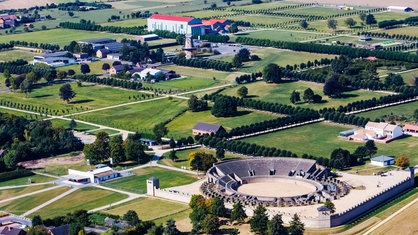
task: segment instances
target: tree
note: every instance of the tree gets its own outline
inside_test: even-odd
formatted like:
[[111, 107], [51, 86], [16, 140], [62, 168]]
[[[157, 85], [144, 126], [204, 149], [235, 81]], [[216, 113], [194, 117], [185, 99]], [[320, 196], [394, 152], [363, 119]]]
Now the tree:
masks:
[[79, 223], [73, 222], [74, 223], [70, 223], [69, 226], [68, 231], [68, 235], [78, 235], [80, 231], [84, 230], [84, 226]]
[[193, 112], [197, 112], [206, 110], [208, 107], [208, 105], [206, 101], [204, 100], [199, 100], [197, 96], [193, 95], [192, 95], [188, 101], [188, 109]]
[[164, 228], [161, 224], [159, 225], [153, 225], [149, 230], [147, 234], [150, 235], [163, 235], [164, 229]]
[[26, 98], [28, 95], [32, 90], [32, 86], [33, 84], [32, 80], [26, 78], [20, 85], [20, 87], [21, 91], [25, 93]]
[[365, 144], [366, 150], [367, 148], [367, 152], [369, 156], [370, 157], [371, 157], [375, 154], [377, 153], [378, 148], [376, 146], [374, 141], [372, 140], [368, 140]]
[[268, 234], [271, 235], [287, 235], [288, 233], [286, 227], [284, 227], [283, 223], [282, 216], [281, 214], [277, 214], [273, 216], [273, 218], [269, 221], [268, 226]]
[[367, 155], [368, 157], [368, 151], [366, 147], [364, 146], [358, 146], [352, 155], [353, 155], [354, 158], [356, 158], [358, 164], [363, 164], [364, 162], [364, 157], [365, 159]]
[[159, 143], [163, 143], [162, 142], [161, 138], [166, 135], [167, 135], [169, 130], [168, 129], [165, 125], [164, 123], [160, 123], [156, 125], [155, 125], [153, 129], [153, 132], [157, 142]]
[[16, 154], [16, 150], [10, 150], [5, 154], [3, 158], [6, 168], [11, 169], [15, 169], [17, 165], [17, 164], [20, 160], [18, 154]]
[[362, 22], [365, 22], [367, 15], [366, 13], [362, 12], [361, 12], [359, 16]]
[[88, 64], [81, 64], [80, 69], [81, 73], [85, 74], [90, 73], [91, 69], [90, 71], [90, 68]]
[[298, 24], [304, 29], [307, 29], [309, 26], [308, 22], [304, 19]]
[[244, 210], [243, 205], [239, 202], [238, 202], [233, 205], [233, 210], [232, 208], [230, 220], [231, 222], [236, 221], [239, 223], [242, 223], [247, 216]]
[[334, 32], [336, 29], [338, 24], [337, 20], [331, 18], [331, 19], [328, 20], [327, 23], [328, 28], [332, 29]]
[[180, 232], [177, 228], [175, 224], [175, 221], [171, 219], [169, 219], [166, 223], [166, 225], [164, 229], [164, 235], [179, 235], [180, 233]]
[[51, 70], [45, 73], [44, 77], [45, 79], [48, 83], [48, 84], [52, 82], [52, 80], [53, 82], [56, 77], [57, 79], [57, 70], [53, 69], [54, 70]]
[[106, 71], [110, 69], [110, 65], [108, 63], [104, 63], [102, 66], [102, 70], [105, 70]]
[[217, 4], [216, 3], [212, 3], [211, 6], [212, 9], [217, 8]]
[[169, 155], [169, 159], [175, 162], [177, 162], [175, 161], [179, 158], [176, 156], [176, 151], [172, 150], [173, 151], [170, 151]]
[[307, 88], [304, 92], [303, 99], [305, 102], [312, 103], [313, 101], [314, 95], [315, 95], [312, 89], [311, 88]]
[[243, 49], [240, 49], [238, 53], [237, 54], [237, 55], [242, 62], [246, 62], [250, 60], [250, 55], [251, 55], [250, 51], [246, 48], [241, 48]]
[[38, 225], [43, 225], [43, 223], [42, 219], [40, 215], [35, 215], [32, 219], [32, 226], [34, 227]]
[[67, 77], [67, 72], [63, 71], [58, 71], [57, 74], [57, 79], [63, 80], [63, 79]]
[[139, 163], [143, 163], [147, 161], [149, 159], [148, 158], [144, 151], [144, 146], [137, 140], [127, 139], [125, 145], [125, 152], [126, 160], [129, 160], [136, 161]]
[[214, 104], [211, 110], [212, 115], [216, 117], [231, 117], [236, 115], [237, 113], [237, 104], [236, 100], [230, 97], [226, 96], [220, 96], [215, 98]]
[[341, 148], [337, 148], [339, 149], [335, 149], [331, 154], [331, 157], [332, 167], [334, 167], [341, 170], [349, 166], [350, 166], [351, 155], [349, 151]]
[[349, 27], [351, 28], [352, 27], [356, 25], [358, 23], [352, 18], [348, 18], [346, 19], [345, 20], [345, 24]]
[[9, 69], [5, 69], [3, 72], [3, 76], [7, 79], [8, 77], [10, 80], [11, 76], [10, 71]]
[[243, 62], [238, 55], [235, 55], [233, 58], [232, 62], [232, 66], [237, 68], [242, 66], [242, 62]]
[[110, 154], [109, 137], [107, 133], [105, 132], [100, 132], [96, 135], [96, 139], [92, 144], [88, 144], [84, 146], [83, 152], [85, 156], [85, 158], [90, 160], [92, 164], [95, 164], [109, 158]]
[[113, 164], [118, 164], [121, 162], [125, 161], [125, 153], [123, 147], [123, 140], [121, 135], [111, 136], [109, 143], [110, 151], [110, 157], [112, 158], [113, 162]]
[[74, 119], [71, 119], [69, 123], [69, 127], [72, 131], [73, 130], [76, 128], [77, 124]]
[[220, 160], [222, 160], [225, 156], [225, 150], [221, 147], [217, 147], [216, 150], [216, 158]]
[[271, 64], [273, 63], [269, 64], [265, 67], [264, 68], [262, 73], [263, 75], [263, 79], [268, 83], [280, 83], [283, 75], [282, 72], [282, 68], [277, 65], [278, 64]]
[[248, 94], [248, 88], [244, 86], [241, 86], [237, 91], [237, 95], [243, 98], [245, 98]]
[[72, 76], [75, 75], [75, 71], [73, 69], [69, 69], [67, 72], [68, 76]]
[[343, 89], [341, 85], [337, 79], [330, 78], [332, 79], [329, 80], [324, 84], [323, 91], [324, 94], [330, 97], [335, 98], [341, 97], [341, 95], [343, 91]]
[[304, 225], [301, 221], [298, 215], [296, 214], [295, 213], [290, 222], [290, 225], [288, 229], [290, 235], [303, 235], [304, 231], [305, 230]]
[[59, 94], [60, 98], [68, 103], [72, 99], [76, 96], [76, 94], [72, 89], [71, 85], [69, 83], [65, 83], [67, 84], [62, 85], [59, 91]]
[[236, 23], [232, 23], [229, 28], [229, 32], [232, 33], [237, 33], [238, 31], [238, 27]]
[[300, 94], [299, 92], [294, 90], [291, 94], [290, 100], [292, 104], [295, 104], [299, 102], [300, 100]]
[[395, 161], [395, 165], [403, 168], [408, 167], [410, 166], [410, 162], [408, 157], [404, 156], [401, 156], [397, 157]]
[[217, 232], [220, 226], [220, 222], [218, 217], [215, 215], [211, 214], [207, 214], [203, 220], [201, 225], [204, 232], [208, 234], [213, 234]]
[[331, 214], [335, 213], [335, 206], [333, 202], [328, 199], [327, 199], [324, 204], [324, 206], [328, 208], [329, 209]]
[[192, 169], [197, 170], [205, 171], [209, 169], [213, 164], [217, 162], [217, 159], [211, 154], [210, 154], [203, 152], [193, 152], [189, 154], [188, 162]]
[[49, 233], [48, 229], [41, 225], [37, 225], [32, 227], [28, 230], [27, 235], [49, 235]]
[[138, 216], [136, 212], [137, 211], [132, 210], [128, 210], [123, 216], [123, 220], [125, 220], [129, 225], [133, 226], [137, 226], [139, 225], [141, 221]]
[[194, 209], [201, 208], [205, 207], [205, 198], [203, 196], [199, 194], [194, 194], [196, 195], [192, 195], [192, 196], [189, 203], [189, 207], [194, 210]]
[[268, 217], [265, 206], [260, 205], [254, 210], [254, 214], [249, 221], [251, 227], [251, 231], [256, 233], [257, 234], [264, 234], [267, 232], [268, 226]]
[[369, 14], [366, 16], [365, 23], [368, 25], [377, 24], [377, 22], [374, 16], [375, 15]]
[[210, 213], [220, 217], [225, 217], [227, 213], [227, 209], [225, 207], [223, 200], [217, 197], [214, 197], [213, 199], [213, 203], [210, 209]]
[[68, 15], [71, 17], [75, 16], [73, 15], [75, 14], [71, 11], [68, 11]]

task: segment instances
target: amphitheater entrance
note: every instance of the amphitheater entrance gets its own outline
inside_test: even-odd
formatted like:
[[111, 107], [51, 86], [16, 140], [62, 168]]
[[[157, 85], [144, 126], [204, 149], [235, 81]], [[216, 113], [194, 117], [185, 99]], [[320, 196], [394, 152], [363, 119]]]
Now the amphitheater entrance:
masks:
[[250, 195], [266, 197], [292, 197], [300, 195], [303, 195], [315, 192], [318, 189], [315, 185], [305, 181], [289, 178], [259, 178], [257, 179], [246, 179], [248, 183], [240, 186], [237, 190], [238, 192], [243, 194]]

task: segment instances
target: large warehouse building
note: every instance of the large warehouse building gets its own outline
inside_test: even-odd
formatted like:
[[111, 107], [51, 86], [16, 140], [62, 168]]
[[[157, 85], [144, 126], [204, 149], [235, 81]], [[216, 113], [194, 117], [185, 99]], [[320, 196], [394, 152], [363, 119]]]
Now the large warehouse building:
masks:
[[155, 14], [148, 18], [148, 31], [152, 32], [156, 30], [165, 30], [181, 34], [203, 35], [208, 34], [226, 33], [231, 23], [230, 21], [226, 20], [212, 19], [203, 21], [198, 18], [180, 16], [176, 16], [157, 14]]

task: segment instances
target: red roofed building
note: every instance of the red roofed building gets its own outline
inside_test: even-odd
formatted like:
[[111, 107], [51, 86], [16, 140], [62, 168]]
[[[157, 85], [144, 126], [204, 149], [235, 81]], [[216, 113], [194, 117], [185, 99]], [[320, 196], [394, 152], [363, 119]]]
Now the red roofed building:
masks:
[[17, 19], [16, 15], [12, 15], [2, 14], [4, 15], [0, 15], [0, 28], [4, 28], [15, 27], [15, 22]]

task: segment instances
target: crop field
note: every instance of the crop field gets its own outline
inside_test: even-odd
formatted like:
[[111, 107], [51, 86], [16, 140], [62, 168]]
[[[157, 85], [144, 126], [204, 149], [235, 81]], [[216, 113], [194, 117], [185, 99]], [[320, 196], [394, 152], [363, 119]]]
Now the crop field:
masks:
[[260, 39], [264, 39], [286, 41], [298, 42], [299, 41], [308, 40], [319, 39], [326, 36], [325, 34], [316, 33], [302, 32], [294, 31], [276, 30], [270, 29], [272, 30], [259, 30], [259, 31], [239, 33], [234, 36], [230, 36], [233, 40], [235, 36], [243, 37], [247, 37]]
[[129, 96], [131, 97], [138, 94], [138, 92], [125, 90], [116, 88], [106, 87], [98, 85], [92, 86], [86, 86], [78, 87], [75, 83], [71, 83], [72, 89], [76, 93], [76, 97], [68, 104], [61, 100], [59, 96], [59, 90], [62, 85], [58, 84], [36, 88], [26, 97], [24, 94], [16, 92], [2, 93], [1, 99], [7, 101], [7, 100], [18, 103], [48, 108], [50, 110], [58, 110], [60, 113], [63, 110], [72, 113], [79, 112], [92, 109], [104, 107], [117, 104], [130, 102]]
[[0, 112], [3, 113], [13, 114], [14, 115], [23, 117], [29, 120], [35, 120], [41, 119], [45, 118], [37, 115], [36, 115], [23, 112], [11, 110], [3, 108], [0, 107]]
[[168, 137], [171, 137], [175, 139], [190, 136], [194, 125], [198, 122], [203, 122], [217, 124], [222, 125], [227, 131], [232, 128], [244, 125], [249, 125], [252, 123], [264, 121], [273, 119], [279, 117], [279, 115], [275, 115], [259, 112], [253, 111], [249, 111], [241, 109], [237, 116], [233, 117], [225, 118], [218, 118], [212, 115], [210, 110], [198, 112], [192, 112], [188, 111], [176, 118], [165, 126], [169, 129]]
[[78, 190], [40, 209], [40, 210], [35, 213], [38, 214], [43, 218], [51, 218], [73, 212], [81, 209], [85, 210], [89, 210], [110, 204], [124, 199], [128, 197], [127, 195], [115, 192], [92, 187], [86, 187]]
[[184, 211], [189, 208], [187, 204], [179, 203], [171, 201], [161, 199], [153, 198], [139, 198], [115, 207], [107, 209], [102, 212], [123, 216], [128, 210], [133, 210], [137, 212], [139, 218], [146, 221], [150, 220], [154, 220], [159, 218], [164, 217]]
[[163, 168], [152, 167], [145, 168], [134, 170], [135, 175], [114, 180], [104, 183], [104, 185], [110, 187], [123, 190], [130, 191], [138, 193], [146, 193], [146, 180], [151, 177], [159, 178], [160, 182], [160, 188], [167, 188], [172, 187], [189, 184], [197, 181], [197, 177], [193, 175], [176, 171], [168, 170]]
[[[328, 97], [323, 94], [323, 85], [318, 83], [300, 81], [296, 82], [291, 82], [279, 84], [270, 84], [262, 81], [243, 85], [248, 88], [248, 97], [254, 99], [291, 105], [290, 96], [293, 90], [300, 92], [301, 102], [303, 102], [303, 91], [310, 87], [315, 93], [321, 95], [323, 99], [322, 103], [315, 104], [301, 103], [295, 105], [308, 108], [319, 109], [326, 107], [337, 107], [355, 101], [369, 99], [376, 97], [384, 96], [384, 94], [362, 90], [357, 90], [345, 92], [342, 98], [337, 99]], [[233, 96], [237, 96], [237, 91], [240, 86], [226, 89], [221, 93]]]
[[243, 6], [235, 7], [231, 7], [232, 9], [249, 10], [256, 10], [269, 9], [277, 7], [281, 7], [295, 5], [298, 3], [285, 2], [283, 1], [276, 1], [278, 2], [273, 2], [258, 4], [254, 4]]
[[[179, 168], [184, 167], [189, 167], [188, 158], [190, 153], [195, 152], [204, 152], [216, 156], [216, 151], [211, 149], [203, 148], [196, 148], [192, 149], [182, 150], [176, 151], [176, 155], [178, 158], [175, 162], [169, 159], [168, 158], [170, 152], [165, 153], [163, 156], [164, 158], [160, 159], [158, 163], [164, 165], [171, 166]], [[229, 152], [225, 152], [225, 156], [224, 160], [240, 158], [244, 158], [246, 156], [238, 154], [233, 154]]]
[[416, 36], [418, 37], [418, 27], [414, 27], [410, 26], [412, 27], [407, 27], [395, 28], [382, 30], [382, 32], [392, 35], [397, 34], [403, 35]]
[[36, 55], [35, 53], [28, 51], [19, 50], [15, 49], [11, 49], [13, 50], [1, 51], [0, 54], [0, 62], [3, 61], [13, 61], [18, 59], [22, 59], [27, 61], [31, 61], [33, 60], [33, 56]]
[[159, 123], [172, 118], [186, 108], [186, 101], [177, 99], [170, 100], [164, 97], [163, 99], [115, 108], [94, 112], [76, 116], [75, 119], [79, 119], [112, 127], [117, 128], [134, 131], [138, 131], [142, 133], [151, 133], [152, 128]]
[[293, 9], [288, 13], [297, 14], [307, 15], [326, 16], [330, 16], [336, 14], [344, 13], [346, 11], [338, 10], [337, 7], [327, 7], [317, 6], [313, 6], [311, 7]]
[[[14, 200], [10, 201], [0, 204], [0, 210], [6, 211], [11, 213], [20, 215], [31, 209], [32, 209], [41, 204], [46, 202], [51, 199], [65, 192], [70, 189], [67, 187], [61, 187], [54, 189], [44, 192], [37, 194], [32, 195]], [[61, 214], [64, 215], [66, 214]]]
[[[86, 165], [86, 163], [83, 159], [82, 161], [72, 163], [68, 163], [50, 164], [45, 165], [43, 169], [39, 170], [42, 172], [57, 176], [68, 175], [68, 169], [80, 170], [81, 171], [86, 171], [91, 169], [91, 166]], [[59, 162], [59, 160], [57, 157], [56, 162]]]
[[258, 24], [263, 25], [278, 24], [288, 22], [296, 19], [294, 18], [279, 17], [262, 15], [248, 14], [250, 15], [237, 15], [228, 17], [228, 19], [236, 21], [246, 21], [256, 25]]
[[[335, 149], [340, 148], [346, 149], [352, 152], [363, 143], [349, 141], [344, 138], [338, 137], [339, 132], [352, 129], [355, 127], [345, 125], [325, 123], [318, 123], [299, 127], [293, 128], [269, 134], [243, 139], [244, 142], [253, 143], [292, 151], [300, 156], [305, 153], [317, 156], [330, 157], [331, 152]], [[406, 138], [398, 139], [387, 144], [383, 144], [377, 143], [378, 151], [376, 155], [397, 156], [403, 155], [409, 157], [412, 165], [418, 164], [418, 156], [416, 153], [416, 149], [418, 146], [418, 141], [416, 141], [416, 137], [408, 137]], [[288, 137], [292, 135], [292, 139]]]
[[40, 183], [49, 182], [55, 180], [55, 178], [50, 177], [42, 175], [35, 174], [35, 175], [24, 177], [19, 178], [6, 181], [0, 182], [0, 187], [9, 186], [28, 185], [35, 183]]
[[373, 14], [378, 22], [385, 20], [399, 20], [407, 18], [407, 17], [418, 16], [418, 13], [414, 12], [409, 13], [397, 12], [381, 12]]
[[362, 41], [359, 41], [359, 37], [357, 36], [337, 36], [339, 37], [335, 37], [325, 40], [326, 42], [330, 43], [333, 41], [338, 41], [342, 43], [351, 42], [355, 44], [364, 45], [378, 43], [385, 41], [388, 41], [383, 39], [378, 39], [374, 38], [371, 40], [366, 42]]
[[[116, 34], [101, 32], [95, 32], [79, 30], [63, 29], [52, 29], [50, 30], [46, 30], [27, 33], [15, 34], [3, 36], [0, 36], [0, 43], [5, 43], [14, 40], [43, 43], [57, 44], [62, 47], [69, 44], [72, 41], [84, 40], [88, 39], [109, 38], [113, 38], [119, 41], [124, 38], [130, 39], [134, 39], [134, 36], [130, 35], [120, 34]], [[33, 39], [33, 41], [30, 40]]]
[[405, 104], [393, 106], [381, 109], [374, 110], [372, 111], [364, 112], [357, 114], [357, 115], [369, 118], [372, 120], [383, 117], [386, 115], [394, 115], [403, 116], [407, 118], [408, 119], [412, 118], [412, 116], [414, 112], [414, 110], [418, 109], [418, 101], [416, 102], [412, 102]]
[[0, 190], [0, 200], [3, 200], [9, 198], [15, 197], [21, 195], [27, 194], [32, 192], [40, 190], [53, 186], [53, 184], [46, 184], [42, 185], [31, 186], [15, 188], [10, 189]]

